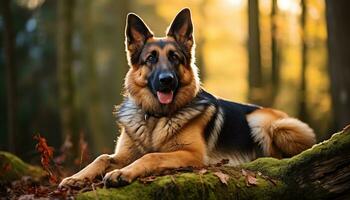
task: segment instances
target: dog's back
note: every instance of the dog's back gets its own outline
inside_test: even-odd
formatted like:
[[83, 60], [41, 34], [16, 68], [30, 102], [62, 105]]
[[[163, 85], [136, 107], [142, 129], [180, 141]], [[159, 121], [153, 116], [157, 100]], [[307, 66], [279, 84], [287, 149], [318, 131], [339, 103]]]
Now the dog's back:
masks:
[[203, 90], [197, 95], [211, 102], [216, 107], [215, 111], [205, 129], [205, 139], [207, 146], [206, 162], [211, 164], [220, 162], [223, 159], [229, 159], [229, 164], [234, 165], [240, 164], [262, 156], [270, 156], [278, 158], [293, 156], [308, 148], [315, 143], [315, 137], [311, 128], [304, 123], [296, 119], [290, 117], [286, 114], [280, 111], [261, 107], [254, 105], [237, 103], [217, 98]]

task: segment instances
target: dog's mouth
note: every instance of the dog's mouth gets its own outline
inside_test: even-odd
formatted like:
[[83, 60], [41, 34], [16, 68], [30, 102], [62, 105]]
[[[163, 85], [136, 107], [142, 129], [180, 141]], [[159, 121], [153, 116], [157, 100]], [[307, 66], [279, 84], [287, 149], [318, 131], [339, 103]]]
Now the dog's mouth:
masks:
[[174, 93], [171, 89], [170, 91], [157, 91], [157, 95], [158, 99], [161, 104], [168, 104], [172, 103], [173, 99]]

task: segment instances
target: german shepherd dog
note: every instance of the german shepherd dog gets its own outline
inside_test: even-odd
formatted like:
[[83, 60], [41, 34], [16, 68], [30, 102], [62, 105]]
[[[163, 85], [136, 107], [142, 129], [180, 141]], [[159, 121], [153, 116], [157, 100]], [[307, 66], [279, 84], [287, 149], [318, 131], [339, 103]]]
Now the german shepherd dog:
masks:
[[190, 10], [186, 8], [179, 12], [168, 29], [165, 37], [157, 38], [137, 15], [131, 14], [127, 15], [126, 36], [126, 51], [130, 68], [125, 77], [125, 98], [121, 105], [117, 106], [115, 112], [117, 121], [121, 128], [121, 134], [117, 142], [114, 154], [110, 155], [105, 154], [100, 156], [78, 173], [66, 178], [61, 182], [59, 186], [81, 186], [85, 179], [93, 179], [104, 174], [104, 181], [106, 185], [115, 187], [127, 184], [139, 177], [160, 173], [165, 170], [183, 167], [201, 167], [219, 162], [223, 159], [229, 159], [229, 165], [236, 165], [253, 160], [262, 156], [269, 156], [277, 158], [289, 157], [295, 155], [312, 146], [315, 142], [315, 136], [313, 131], [308, 125], [277, 110], [251, 105], [232, 102], [218, 98], [207, 92], [201, 86], [194, 60], [194, 44], [193, 28]]

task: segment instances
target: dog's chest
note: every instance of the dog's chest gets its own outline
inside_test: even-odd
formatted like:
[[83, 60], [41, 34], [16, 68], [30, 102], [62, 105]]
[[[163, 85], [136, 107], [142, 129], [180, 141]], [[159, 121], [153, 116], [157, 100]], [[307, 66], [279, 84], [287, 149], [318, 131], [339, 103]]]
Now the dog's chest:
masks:
[[[145, 153], [159, 151], [171, 151], [177, 149], [176, 137], [177, 133], [179, 133], [183, 127], [193, 119], [200, 115], [207, 107], [209, 105], [208, 102], [202, 101], [196, 101], [189, 105], [181, 109], [175, 113], [171, 116], [167, 117], [155, 117], [147, 114], [130, 99], [126, 99], [117, 109], [116, 114], [119, 123], [125, 130], [129, 137], [133, 140], [134, 144], [138, 147], [141, 152]], [[174, 144], [169, 146], [174, 149], [164, 149], [166, 143], [169, 143], [169, 141], [173, 141]]]

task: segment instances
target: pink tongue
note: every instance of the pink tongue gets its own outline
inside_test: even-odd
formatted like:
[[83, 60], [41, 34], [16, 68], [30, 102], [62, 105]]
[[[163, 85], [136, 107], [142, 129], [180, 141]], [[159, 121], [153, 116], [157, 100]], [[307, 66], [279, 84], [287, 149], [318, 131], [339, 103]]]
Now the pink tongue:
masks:
[[157, 93], [158, 99], [161, 104], [168, 104], [172, 102], [173, 97], [173, 93], [172, 91], [167, 93], [160, 92], [158, 91]]

